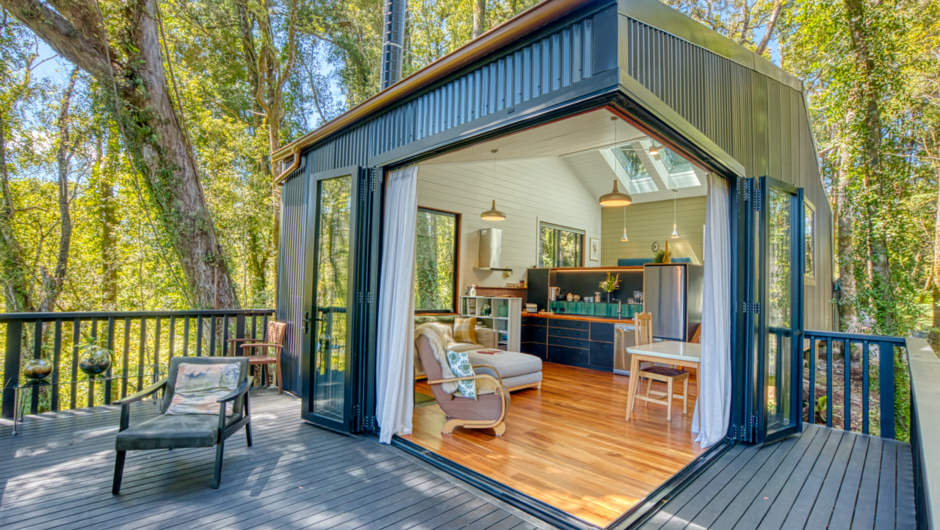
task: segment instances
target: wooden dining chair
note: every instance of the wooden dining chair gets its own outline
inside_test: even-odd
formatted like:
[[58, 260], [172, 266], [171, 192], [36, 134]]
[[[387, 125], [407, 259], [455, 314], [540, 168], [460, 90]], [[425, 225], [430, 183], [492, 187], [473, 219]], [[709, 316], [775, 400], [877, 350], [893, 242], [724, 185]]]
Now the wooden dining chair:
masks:
[[[280, 358], [287, 327], [285, 322], [271, 321], [267, 324], [264, 339], [247, 338], [229, 339], [229, 343], [233, 345], [233, 353], [248, 357], [250, 367], [257, 367], [266, 372], [269, 365], [275, 365], [276, 379], [279, 393], [283, 393], [282, 372]], [[272, 350], [273, 356], [268, 355], [268, 348]]]
[[[651, 363], [640, 367], [640, 373], [635, 376], [648, 380], [645, 396], [636, 395], [633, 402], [635, 407], [636, 400], [644, 400], [648, 408], [649, 402], [667, 405], [667, 421], [671, 421], [672, 401], [680, 396], [675, 396], [673, 390], [675, 383], [681, 381], [683, 385], [683, 393], [681, 397], [683, 401], [683, 414], [687, 414], [688, 406], [688, 391], [689, 373], [677, 367], [659, 366]], [[640, 345], [652, 343], [652, 314], [648, 312], [636, 315], [635, 320], [636, 344]], [[666, 393], [651, 390], [653, 381], [666, 382], [667, 389]], [[638, 383], [636, 391], [638, 395], [640, 386]]]

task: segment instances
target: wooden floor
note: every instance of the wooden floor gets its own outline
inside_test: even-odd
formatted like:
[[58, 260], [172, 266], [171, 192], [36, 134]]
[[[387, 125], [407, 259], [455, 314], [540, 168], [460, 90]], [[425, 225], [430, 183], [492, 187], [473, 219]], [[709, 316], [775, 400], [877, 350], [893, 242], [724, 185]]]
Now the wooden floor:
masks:
[[[121, 496], [112, 496], [110, 489], [114, 458], [113, 445], [119, 419], [119, 407], [103, 407], [27, 417], [21, 434], [12, 437], [10, 424], [0, 425], [0, 527], [7, 529], [38, 527], [45, 529], [92, 528], [241, 528], [370, 528], [468, 528], [487, 529], [532, 528], [545, 525], [403, 454], [400, 450], [378, 444], [374, 438], [345, 436], [317, 428], [300, 421], [299, 399], [260, 389], [252, 401], [254, 446], [247, 448], [244, 435], [235, 435], [227, 442], [221, 488], [211, 489], [214, 449], [187, 449], [129, 452]], [[151, 402], [133, 404], [131, 424], [153, 416], [157, 410]]]
[[712, 528], [721, 529], [911, 529], [915, 527], [914, 494], [911, 448], [909, 444], [810, 425], [802, 434], [768, 446], [735, 446], [659, 511], [642, 529]]
[[[406, 438], [442, 456], [596, 525], [604, 527], [702, 453], [690, 430], [696, 384], [690, 384], [689, 415], [683, 416], [680, 401], [674, 404], [672, 423], [667, 423], [665, 406], [637, 404], [635, 417], [628, 422], [624, 419], [629, 377], [598, 371], [544, 363], [542, 390], [529, 389], [513, 393], [505, 436], [495, 437], [492, 430], [458, 429], [448, 436], [439, 432], [446, 418], [438, 405], [415, 408], [414, 434]], [[432, 394], [426, 383], [419, 383], [418, 392]]]

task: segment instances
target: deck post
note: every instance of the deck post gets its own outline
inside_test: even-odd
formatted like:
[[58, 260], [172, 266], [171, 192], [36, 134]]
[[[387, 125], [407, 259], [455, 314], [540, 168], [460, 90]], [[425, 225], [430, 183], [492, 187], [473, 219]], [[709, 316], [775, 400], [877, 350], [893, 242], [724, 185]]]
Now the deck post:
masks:
[[7, 321], [6, 336], [6, 345], [4, 363], [3, 396], [1, 417], [5, 419], [13, 419], [15, 406], [14, 401], [15, 391], [11, 386], [18, 383], [20, 372], [20, 362], [22, 334], [22, 321], [16, 320]]
[[880, 402], [880, 437], [890, 439], [895, 439], [895, 400], [894, 363], [894, 344], [890, 342], [879, 342], [879, 380]]

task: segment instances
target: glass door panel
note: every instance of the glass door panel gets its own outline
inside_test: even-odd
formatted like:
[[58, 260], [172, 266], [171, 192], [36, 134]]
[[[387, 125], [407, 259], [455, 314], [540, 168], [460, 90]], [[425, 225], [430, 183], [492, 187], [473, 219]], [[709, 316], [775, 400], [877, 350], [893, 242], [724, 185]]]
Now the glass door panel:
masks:
[[314, 175], [311, 183], [307, 227], [308, 277], [305, 305], [307, 316], [305, 323], [304, 383], [303, 402], [305, 419], [319, 425], [338, 430], [349, 431], [351, 418], [351, 348], [354, 282], [353, 271], [355, 240], [356, 191], [358, 180], [358, 168], [347, 168], [343, 170]]
[[802, 190], [776, 180], [764, 177], [753, 182], [755, 187], [753, 220], [754, 264], [756, 315], [756, 339], [754, 343], [754, 414], [757, 420], [757, 441], [770, 442], [798, 431], [800, 427], [801, 381], [802, 373], [798, 348], [802, 338], [802, 259]]

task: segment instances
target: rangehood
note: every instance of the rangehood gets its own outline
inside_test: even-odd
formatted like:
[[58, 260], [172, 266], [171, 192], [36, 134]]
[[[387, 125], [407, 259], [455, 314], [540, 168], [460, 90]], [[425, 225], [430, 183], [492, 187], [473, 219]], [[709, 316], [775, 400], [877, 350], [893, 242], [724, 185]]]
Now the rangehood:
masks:
[[501, 229], [493, 228], [479, 229], [479, 246], [477, 270], [492, 271], [505, 271], [512, 272], [511, 268], [503, 266], [501, 262], [501, 245], [502, 233]]

